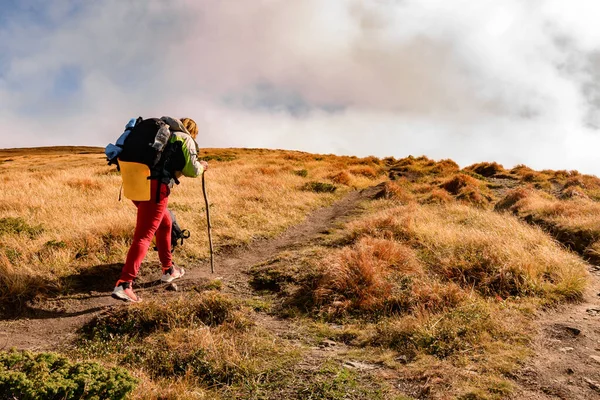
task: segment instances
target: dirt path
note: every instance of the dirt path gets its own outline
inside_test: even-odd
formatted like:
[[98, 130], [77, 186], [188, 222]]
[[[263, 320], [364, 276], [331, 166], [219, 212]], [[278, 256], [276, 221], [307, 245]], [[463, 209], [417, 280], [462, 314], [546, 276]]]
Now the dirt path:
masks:
[[600, 267], [591, 266], [591, 284], [587, 291], [583, 302], [576, 305], [566, 305], [554, 311], [541, 314], [539, 321], [540, 329], [533, 347], [535, 355], [517, 375], [515, 380], [520, 387], [514, 397], [516, 399], [532, 400], [561, 399], [567, 400], [580, 399], [600, 399]]
[[[78, 329], [97, 314], [109, 308], [127, 306], [110, 298], [110, 285], [106, 277], [117, 276], [121, 266], [117, 264], [98, 267], [88, 275], [76, 277], [75, 292], [72, 296], [61, 296], [26, 305], [24, 314], [17, 319], [0, 321], [0, 347], [6, 349], [13, 347], [20, 349], [41, 350], [53, 350], [75, 338]], [[245, 271], [254, 264], [265, 261], [283, 251], [307, 244], [321, 232], [325, 231], [357, 209], [360, 202], [373, 197], [383, 189], [380, 185], [359, 191], [351, 192], [331, 206], [316, 210], [306, 218], [304, 222], [292, 227], [276, 238], [269, 240], [260, 240], [215, 257], [216, 273], [212, 276], [208, 263], [200, 264], [189, 270], [179, 284], [179, 291], [189, 290], [198, 284], [218, 278], [223, 282], [225, 291], [245, 296], [252, 294]], [[151, 298], [159, 296], [176, 296], [181, 294], [177, 292], [167, 292], [164, 285], [158, 285], [149, 276], [141, 275], [141, 287], [135, 291], [143, 298]]]

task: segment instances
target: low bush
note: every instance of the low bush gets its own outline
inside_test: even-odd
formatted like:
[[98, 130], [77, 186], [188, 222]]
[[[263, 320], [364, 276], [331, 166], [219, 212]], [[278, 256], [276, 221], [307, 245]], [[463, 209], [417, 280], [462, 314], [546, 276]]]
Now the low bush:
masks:
[[459, 166], [454, 161], [447, 159], [436, 162], [424, 156], [417, 158], [411, 156], [399, 160], [394, 164], [389, 166], [389, 177], [393, 180], [400, 178], [405, 178], [412, 182], [428, 177], [444, 177], [455, 173], [459, 171]]
[[559, 198], [564, 200], [576, 198], [583, 199], [589, 199], [588, 195], [579, 187], [575, 186], [571, 186], [564, 189], [560, 192]]
[[105, 368], [96, 363], [87, 362], [73, 363], [64, 357], [53, 353], [35, 353], [23, 351], [0, 352], [0, 397], [4, 399], [53, 399], [57, 400], [78, 399], [124, 399], [135, 387], [138, 381], [125, 370], [120, 368]]
[[209, 162], [209, 161], [228, 162], [233, 161], [237, 159], [237, 157], [235, 154], [231, 154], [223, 153], [225, 154], [221, 154], [201, 155], [201, 160]]
[[443, 159], [436, 163], [433, 167], [431, 171], [434, 174], [438, 176], [445, 176], [453, 174], [459, 171], [460, 167], [457, 163], [450, 159]]
[[474, 289], [484, 296], [541, 296], [562, 301], [574, 300], [581, 297], [586, 283], [586, 265], [574, 255], [565, 252], [539, 229], [527, 226], [514, 217], [460, 205], [449, 205], [445, 207], [417, 206], [413, 204], [383, 211], [350, 224], [350, 237], [357, 238], [368, 236], [400, 241], [409, 244], [418, 253], [418, 259], [427, 271], [466, 288]]
[[443, 189], [444, 189], [454, 196], [461, 194], [462, 190], [466, 188], [479, 186], [479, 182], [474, 178], [470, 176], [463, 174], [458, 174], [439, 185]]
[[302, 186], [302, 190], [307, 191], [309, 191], [317, 193], [331, 193], [336, 191], [337, 187], [331, 184], [322, 182], [316, 182], [312, 181], [314, 182], [309, 182]]
[[303, 177], [307, 177], [308, 175], [308, 171], [305, 169], [301, 169], [299, 170], [294, 170], [293, 173], [298, 176]]
[[414, 200], [415, 196], [403, 185], [396, 182], [392, 182], [388, 181], [382, 185], [382, 189], [375, 197], [376, 200], [381, 198], [391, 200], [396, 200], [403, 203], [407, 203]]
[[447, 191], [437, 188], [435, 188], [430, 191], [426, 197], [422, 199], [421, 203], [430, 204], [447, 204], [453, 201], [454, 199]]

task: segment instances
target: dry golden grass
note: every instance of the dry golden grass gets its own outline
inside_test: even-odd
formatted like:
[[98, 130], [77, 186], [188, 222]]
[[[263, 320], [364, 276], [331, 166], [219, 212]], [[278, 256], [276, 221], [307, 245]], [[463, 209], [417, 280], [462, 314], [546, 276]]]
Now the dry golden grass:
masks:
[[490, 163], [486, 162], [478, 163], [472, 165], [465, 168], [465, 170], [470, 171], [482, 176], [487, 177], [491, 177], [497, 174], [504, 173], [505, 171], [504, 167], [500, 164], [494, 162]]
[[529, 190], [524, 192], [521, 190], [517, 196], [514, 191], [506, 197], [518, 196], [519, 200], [515, 202], [507, 209], [523, 216], [530, 215], [568, 227], [596, 232], [600, 232], [600, 222], [597, 217], [600, 210], [600, 203], [583, 198], [574, 198], [570, 200], [564, 201], [559, 200], [554, 197], [542, 192]]
[[330, 179], [335, 183], [349, 186], [350, 185], [352, 180], [352, 176], [346, 171], [342, 171], [337, 173], [330, 175]]
[[[61, 278], [91, 266], [124, 261], [134, 226], [136, 210], [129, 200], [118, 201], [121, 178], [114, 167], [107, 166], [102, 151], [96, 148], [51, 148], [0, 151], [0, 218], [13, 218], [25, 227], [19, 231], [0, 230], [0, 269], [3, 277], [0, 286], [0, 298], [18, 298], [33, 294], [39, 290], [58, 290], [61, 285]], [[329, 204], [348, 190], [342, 186], [334, 193], [317, 193], [299, 190], [308, 180], [293, 170], [306, 170], [309, 179], [328, 183], [332, 164], [369, 164], [358, 168], [372, 168], [377, 159], [354, 159], [347, 157], [325, 156], [296, 152], [233, 149], [223, 150], [202, 151], [201, 156], [209, 160], [210, 168], [206, 175], [207, 188], [210, 200], [214, 242], [217, 249], [246, 243], [256, 238], [273, 236], [291, 225], [300, 221], [313, 209]], [[205, 209], [200, 179], [183, 178], [181, 185], [174, 188], [170, 197], [170, 207], [175, 213], [181, 226], [192, 231], [192, 236], [177, 255], [191, 260], [208, 256]], [[372, 176], [359, 175], [352, 178], [352, 186], [360, 188], [379, 182]], [[155, 253], [150, 250], [148, 260], [157, 260]], [[41, 228], [34, 234], [30, 233], [37, 227]]]
[[230, 297], [214, 292], [205, 292], [201, 294], [189, 294], [175, 301], [157, 300], [116, 309], [93, 320], [83, 328], [84, 335], [77, 348], [73, 350], [73, 356], [78, 357], [98, 359], [126, 365], [142, 382], [145, 390], [137, 390], [133, 398], [140, 399], [165, 398], [245, 398], [250, 387], [261, 384], [272, 373], [288, 367], [298, 359], [300, 351], [255, 323], [256, 316], [249, 310]]
[[393, 276], [397, 275], [410, 276], [422, 273], [422, 269], [417, 261], [414, 251], [405, 245], [385, 239], [363, 238], [353, 246], [342, 249], [327, 260], [323, 261], [327, 266], [315, 292], [315, 299], [318, 305], [327, 304], [340, 310], [355, 310], [372, 313], [379, 312], [386, 312], [386, 308], [395, 308], [404, 306], [404, 304], [395, 304]]
[[[461, 173], [454, 161], [409, 157], [401, 160], [320, 155], [289, 151], [215, 149], [201, 154], [211, 162], [207, 177], [215, 244], [220, 248], [274, 235], [300, 220], [311, 210], [331, 203], [353, 187], [362, 188], [385, 180], [380, 176], [386, 165], [395, 181], [386, 183], [378, 199], [362, 204], [354, 218], [301, 249], [294, 248], [251, 269], [252, 285], [258, 290], [271, 290], [279, 294], [251, 299], [256, 303], [268, 303], [271, 311], [298, 318], [286, 330], [300, 348], [271, 333], [273, 328], [241, 301], [213, 291], [167, 303], [156, 301], [116, 310], [90, 328], [94, 332], [76, 352], [76, 356], [131, 365], [146, 390], [137, 392], [136, 398], [273, 398], [272, 389], [298, 397], [342, 398], [352, 392], [356, 398], [387, 398], [358, 384], [345, 368], [315, 363], [296, 381], [294, 365], [303, 355], [303, 346], [326, 336], [348, 344], [352, 357], [379, 364], [397, 372], [407, 387], [420, 386], [430, 398], [503, 399], [510, 395], [511, 385], [506, 378], [526, 356], [533, 329], [532, 316], [539, 307], [580, 299], [587, 281], [586, 264], [539, 228], [525, 224], [524, 219], [586, 240], [585, 255], [600, 255], [600, 226], [595, 220], [600, 210], [591, 193], [600, 192], [597, 178], [564, 171], [534, 171], [522, 165], [505, 172], [498, 164], [480, 163]], [[133, 229], [135, 209], [129, 201], [116, 202], [121, 177], [103, 162], [103, 156], [88, 149], [69, 150], [69, 154], [56, 149], [0, 152], [0, 297], [24, 298], [35, 293], [63, 290], [64, 278], [86, 268], [123, 261]], [[207, 256], [205, 212], [200, 179], [183, 179], [169, 199], [181, 225], [194, 233], [178, 255], [190, 261]], [[487, 184], [503, 177], [511, 182], [530, 182], [530, 186], [511, 192], [495, 207], [498, 212], [486, 209], [494, 198]], [[336, 192], [320, 194], [306, 188], [335, 184]], [[480, 176], [494, 172], [491, 179]]]
[[600, 261], [600, 256], [597, 250], [600, 237], [600, 222], [598, 218], [600, 211], [600, 203], [590, 199], [582, 192], [577, 191], [578, 186], [570, 186], [562, 192], [560, 197], [567, 200], [560, 200], [544, 192], [532, 190], [518, 190], [510, 192], [499, 204], [498, 208], [510, 211], [524, 219], [542, 226], [562, 243], [594, 262]]
[[429, 180], [433, 177], [443, 177], [457, 173], [459, 170], [459, 166], [454, 161], [447, 159], [437, 162], [426, 157], [427, 156], [416, 157], [411, 156], [395, 161], [389, 168], [389, 174], [392, 179], [405, 178], [411, 181], [417, 181], [423, 179]]
[[490, 192], [485, 183], [468, 175], [460, 173], [449, 178], [438, 186], [452, 195], [458, 200], [464, 203], [471, 204], [480, 207], [486, 207], [493, 199]]
[[454, 282], [466, 289], [474, 289], [483, 295], [506, 296], [541, 295], [562, 300], [571, 300], [580, 298], [587, 276], [585, 265], [579, 258], [564, 251], [539, 228], [527, 226], [514, 217], [456, 204], [443, 207], [411, 205], [376, 212], [372, 217], [351, 223], [350, 229], [355, 237], [365, 236], [399, 240], [410, 245], [419, 252], [419, 259], [429, 275]]
[[505, 377], [515, 370], [529, 353], [528, 344], [533, 331], [532, 314], [537, 308], [581, 299], [588, 277], [585, 262], [563, 248], [539, 228], [526, 224], [517, 217], [458, 203], [443, 205], [425, 205], [412, 201], [401, 205], [391, 196], [365, 204], [365, 214], [332, 234], [328, 247], [313, 248], [308, 252], [285, 253], [254, 270], [255, 279], [263, 289], [271, 288], [282, 297], [280, 308], [283, 315], [297, 315], [345, 324], [341, 330], [322, 325], [312, 333], [353, 345], [353, 355], [367, 361], [381, 363], [400, 372], [406, 381], [427, 387], [429, 398], [478, 398], [501, 399], [510, 394], [513, 386]]

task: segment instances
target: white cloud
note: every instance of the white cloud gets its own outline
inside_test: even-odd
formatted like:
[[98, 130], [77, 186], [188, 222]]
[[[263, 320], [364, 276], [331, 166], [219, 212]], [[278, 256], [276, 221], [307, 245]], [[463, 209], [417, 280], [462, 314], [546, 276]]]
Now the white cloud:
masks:
[[[83, 3], [65, 0], [50, 4], [29, 1], [45, 17], [16, 12], [0, 29], [0, 46], [7, 49], [8, 64], [0, 59], [0, 124], [11, 127], [0, 135], [0, 147], [70, 144], [103, 145], [114, 140], [129, 117], [158, 115], [191, 116], [201, 125], [201, 145], [212, 146], [292, 148], [318, 152], [401, 157], [410, 154], [454, 159], [462, 165], [477, 161], [498, 161], [509, 165], [525, 163], [537, 168], [574, 169], [600, 174], [592, 149], [598, 144], [598, 132], [589, 128], [600, 105], [600, 92], [593, 67], [598, 53], [600, 29], [594, 18], [600, 6], [583, 0], [566, 3], [560, 0], [502, 1], [382, 0], [367, 2], [357, 0], [303, 1], [266, 0], [241, 2], [206, 0], [124, 2], [116, 0]], [[79, 84], [65, 93], [57, 93], [56, 79], [66, 67], [80, 72]]]

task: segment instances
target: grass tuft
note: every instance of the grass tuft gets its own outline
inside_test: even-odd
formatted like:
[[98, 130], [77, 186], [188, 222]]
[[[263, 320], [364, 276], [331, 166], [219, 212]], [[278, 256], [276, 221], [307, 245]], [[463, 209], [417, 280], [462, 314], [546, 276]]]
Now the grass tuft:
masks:
[[318, 193], [330, 193], [335, 192], [337, 188], [333, 185], [328, 183], [320, 182], [309, 182], [302, 186], [302, 190], [307, 191]]
[[345, 185], [347, 186], [350, 185], [352, 178], [350, 174], [346, 171], [342, 171], [330, 176], [330, 178], [334, 183]]
[[23, 218], [19, 217], [7, 217], [3, 218], [0, 218], [0, 236], [12, 234], [24, 235], [31, 239], [35, 238], [44, 232], [44, 228], [40, 225], [31, 225], [26, 222]]
[[185, 299], [181, 298], [175, 301], [164, 303], [157, 301], [152, 301], [115, 310], [95, 318], [83, 327], [82, 332], [86, 339], [110, 339], [116, 336], [128, 336], [145, 337], [157, 332], [170, 330], [179, 327], [210, 326], [218, 326], [234, 317], [234, 312], [240, 308], [230, 297], [216, 292], [204, 292], [200, 294], [192, 294]]
[[477, 163], [465, 168], [465, 169], [473, 172], [484, 177], [491, 177], [497, 174], [501, 174], [506, 171], [502, 165], [495, 162], [490, 163], [486, 162], [481, 163]]

